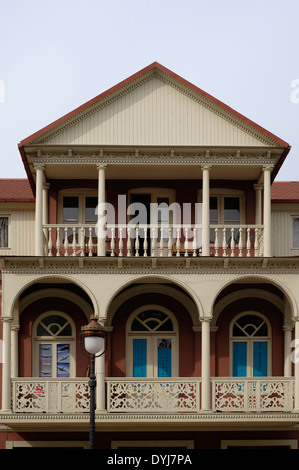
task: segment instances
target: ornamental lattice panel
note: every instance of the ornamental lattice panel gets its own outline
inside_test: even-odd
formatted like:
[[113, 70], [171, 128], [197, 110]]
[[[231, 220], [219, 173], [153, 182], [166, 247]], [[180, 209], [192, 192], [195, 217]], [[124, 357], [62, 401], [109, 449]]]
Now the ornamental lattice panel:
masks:
[[108, 383], [108, 412], [162, 412], [166, 413], [183, 412], [197, 412], [199, 409], [199, 382], [163, 382], [162, 380], [156, 381], [143, 381], [120, 381], [114, 382], [112, 381]]

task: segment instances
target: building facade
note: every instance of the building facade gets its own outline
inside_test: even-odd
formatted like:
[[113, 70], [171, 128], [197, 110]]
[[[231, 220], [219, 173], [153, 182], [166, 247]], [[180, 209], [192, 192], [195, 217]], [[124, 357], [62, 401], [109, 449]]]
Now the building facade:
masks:
[[89, 415], [89, 361], [80, 348], [80, 330], [94, 314], [106, 328], [108, 336], [105, 354], [96, 359], [96, 447], [104, 449], [131, 447], [166, 447], [203, 449], [248, 446], [297, 448], [299, 436], [299, 370], [296, 347], [299, 337], [299, 186], [295, 183], [273, 182], [290, 149], [288, 144], [159, 64], [154, 63], [19, 143], [19, 149], [28, 180], [2, 180], [0, 192], [1, 326], [2, 349], [1, 380], [0, 447], [88, 447]]

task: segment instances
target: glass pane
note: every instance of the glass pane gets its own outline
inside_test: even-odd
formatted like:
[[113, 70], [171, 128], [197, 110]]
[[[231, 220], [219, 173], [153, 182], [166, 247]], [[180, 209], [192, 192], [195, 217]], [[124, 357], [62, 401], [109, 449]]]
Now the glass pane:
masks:
[[133, 377], [146, 377], [147, 352], [147, 340], [145, 339], [133, 339]]
[[8, 247], [8, 217], [0, 217], [0, 248], [3, 248]]
[[58, 344], [57, 347], [57, 377], [69, 377], [70, 375], [70, 345], [68, 344]]
[[230, 223], [235, 224], [239, 224], [240, 222], [240, 205], [239, 198], [233, 197], [225, 197], [224, 200], [224, 223], [226, 224]]
[[299, 218], [297, 218], [293, 220], [293, 248], [299, 248]]
[[40, 344], [39, 347], [39, 377], [52, 377], [52, 345], [50, 344]]
[[258, 377], [262, 376], [263, 377], [267, 376], [267, 342], [254, 342], [253, 361], [253, 375], [254, 377]]
[[246, 377], [247, 375], [247, 343], [245, 342], [234, 342], [233, 345], [233, 376], [236, 377]]
[[98, 204], [98, 198], [96, 197], [86, 197], [85, 202], [85, 223], [95, 223], [97, 220], [97, 215], [96, 211]]
[[78, 223], [79, 219], [79, 198], [77, 197], [64, 197], [63, 200], [63, 223]]
[[157, 341], [158, 353], [158, 377], [171, 377], [171, 339], [158, 339]]
[[217, 224], [218, 222], [218, 198], [216, 197], [211, 197], [210, 200], [210, 223], [213, 224]]

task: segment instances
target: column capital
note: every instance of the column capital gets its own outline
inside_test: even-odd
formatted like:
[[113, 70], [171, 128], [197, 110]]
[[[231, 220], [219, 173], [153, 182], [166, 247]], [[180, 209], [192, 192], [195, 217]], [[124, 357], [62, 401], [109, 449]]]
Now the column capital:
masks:
[[208, 316], [204, 316], [206, 317], [200, 317], [200, 321], [203, 322], [209, 322], [209, 324], [212, 320], [212, 317]]
[[263, 185], [258, 183], [254, 185], [254, 187], [255, 191], [259, 191], [263, 190]]
[[269, 171], [272, 171], [274, 167], [274, 165], [272, 164], [266, 164], [265, 166], [264, 164], [262, 168], [263, 172]]
[[0, 317], [2, 322], [5, 323], [11, 323], [13, 319], [11, 316], [2, 316]]
[[96, 165], [98, 170], [103, 169], [105, 170], [107, 168], [107, 164], [103, 163], [99, 163]]
[[203, 170], [207, 170], [209, 171], [212, 167], [212, 165], [210, 164], [203, 164], [202, 166], [201, 164], [201, 169]]
[[33, 162], [34, 169], [37, 170], [43, 170], [43, 172], [45, 168], [45, 164], [44, 163], [36, 162], [34, 164]]

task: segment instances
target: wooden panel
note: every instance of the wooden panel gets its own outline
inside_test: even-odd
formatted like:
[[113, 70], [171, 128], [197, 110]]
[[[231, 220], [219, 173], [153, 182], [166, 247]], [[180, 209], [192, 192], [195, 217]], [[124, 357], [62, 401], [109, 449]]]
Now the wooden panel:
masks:
[[91, 115], [87, 116], [79, 122], [53, 137], [48, 143], [59, 144], [89, 144], [106, 145], [110, 144], [121, 145], [233, 145], [252, 146], [264, 144], [235, 125], [180, 91], [156, 78], [154, 78], [125, 94]]

